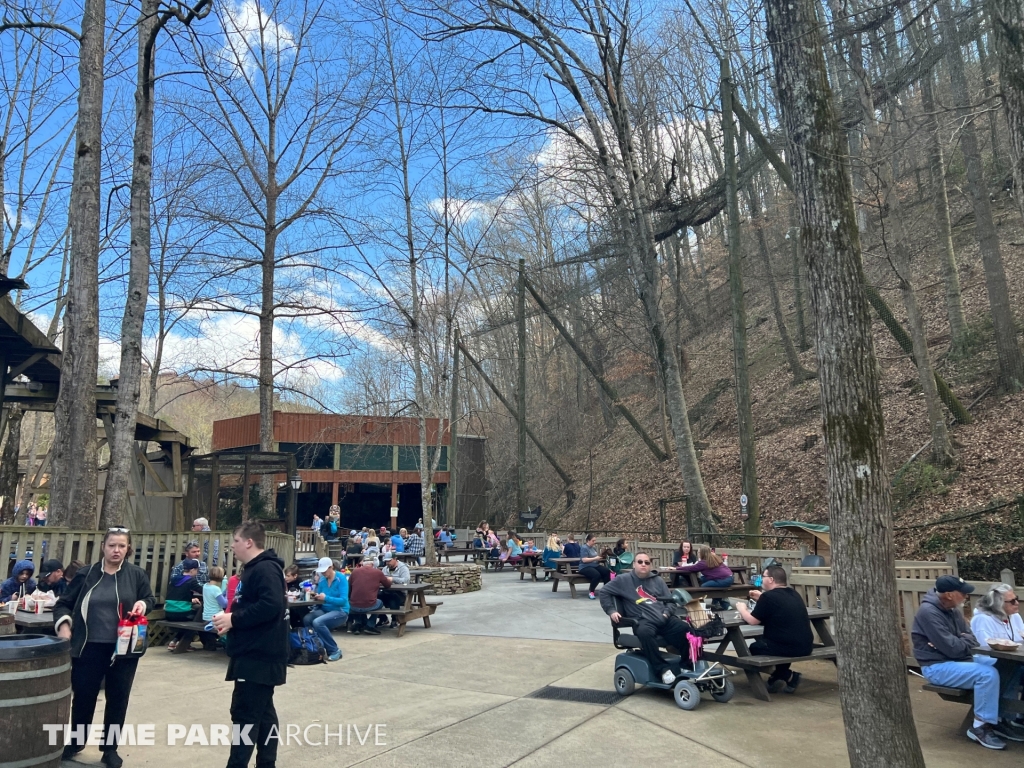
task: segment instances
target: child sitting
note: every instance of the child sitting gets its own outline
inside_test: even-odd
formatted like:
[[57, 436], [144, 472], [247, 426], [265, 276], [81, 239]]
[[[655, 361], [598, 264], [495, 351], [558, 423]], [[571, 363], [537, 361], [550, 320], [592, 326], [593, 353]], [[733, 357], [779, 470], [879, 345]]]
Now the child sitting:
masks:
[[224, 594], [222, 585], [224, 580], [225, 573], [224, 569], [218, 566], [211, 566], [208, 572], [208, 582], [203, 587], [203, 611], [202, 618], [204, 622], [211, 620], [213, 616], [227, 607], [227, 600]]

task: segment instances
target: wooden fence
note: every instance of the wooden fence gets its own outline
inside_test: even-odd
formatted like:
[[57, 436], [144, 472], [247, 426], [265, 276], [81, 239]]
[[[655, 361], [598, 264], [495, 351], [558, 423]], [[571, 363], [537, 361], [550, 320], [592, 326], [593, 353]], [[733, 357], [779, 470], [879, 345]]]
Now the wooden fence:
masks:
[[299, 530], [296, 532], [295, 555], [296, 559], [301, 556], [322, 558], [328, 556], [328, 552], [327, 543], [317, 531], [310, 530]]
[[[219, 565], [229, 574], [236, 572], [238, 564], [231, 549], [232, 533], [228, 531], [200, 532], [149, 532], [132, 534], [133, 554], [130, 561], [142, 568], [150, 576], [150, 585], [159, 603], [163, 603], [171, 570], [181, 558], [184, 545], [191, 541], [197, 541], [202, 549], [202, 558], [208, 566]], [[0, 531], [0, 557], [6, 554], [9, 559], [3, 574], [5, 578], [17, 560], [32, 560], [37, 574], [44, 559], [56, 558], [66, 565], [75, 559], [87, 564], [99, 561], [100, 544], [106, 532], [75, 530], [47, 527], [1, 526]], [[288, 564], [295, 558], [295, 538], [283, 533], [267, 531], [266, 547], [273, 550]]]

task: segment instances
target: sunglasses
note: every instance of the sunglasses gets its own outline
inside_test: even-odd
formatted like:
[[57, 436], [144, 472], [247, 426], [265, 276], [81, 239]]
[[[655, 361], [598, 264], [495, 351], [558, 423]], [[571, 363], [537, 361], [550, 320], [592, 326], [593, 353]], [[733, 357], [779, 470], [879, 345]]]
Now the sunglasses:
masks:
[[651, 564], [652, 561], [648, 560], [637, 560], [636, 559], [635, 564]]
[[112, 527], [108, 528], [108, 532], [121, 533], [130, 533], [129, 529], [125, 527], [115, 526], [117, 527]]
[[1019, 604], [1019, 600], [1020, 599], [1016, 598], [1012, 600], [1004, 600], [1004, 603], [1012, 605], [1016, 605]]

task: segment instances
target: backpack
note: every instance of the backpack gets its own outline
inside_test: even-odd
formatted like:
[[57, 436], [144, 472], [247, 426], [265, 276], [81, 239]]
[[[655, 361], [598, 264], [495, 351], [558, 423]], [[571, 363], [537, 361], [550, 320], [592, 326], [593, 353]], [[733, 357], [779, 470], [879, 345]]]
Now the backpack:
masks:
[[331, 536], [336, 536], [338, 532], [338, 525], [336, 521], [332, 520], [329, 525], [329, 532]]
[[302, 628], [291, 631], [289, 635], [289, 664], [298, 666], [318, 664], [327, 662], [327, 653], [322, 641], [311, 629]]

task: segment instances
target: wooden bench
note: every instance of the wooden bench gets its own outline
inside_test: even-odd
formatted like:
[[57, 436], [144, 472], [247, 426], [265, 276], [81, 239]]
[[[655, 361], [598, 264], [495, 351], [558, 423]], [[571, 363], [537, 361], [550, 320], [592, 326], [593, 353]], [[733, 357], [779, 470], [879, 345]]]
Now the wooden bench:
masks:
[[425, 628], [430, 628], [430, 618], [444, 602], [426, 602], [421, 605], [408, 609], [403, 607], [395, 609], [384, 608], [363, 612], [356, 611], [356, 613], [364, 613], [371, 616], [380, 615], [388, 615], [399, 623], [397, 637], [402, 637], [406, 630], [407, 623], [422, 618]]
[[836, 647], [815, 647], [810, 655], [798, 657], [790, 657], [763, 655], [754, 655], [742, 657], [731, 654], [705, 650], [704, 657], [709, 660], [717, 661], [723, 664], [744, 669], [759, 670], [781, 664], [787, 664], [799, 662], [826, 659], [836, 663]]
[[[171, 634], [175, 634], [180, 631], [185, 633], [171, 653], [184, 653], [188, 651], [195, 637], [199, 636], [201, 640], [206, 636], [216, 636], [216, 633], [208, 632], [204, 628], [208, 622], [200, 621], [193, 621], [183, 622], [161, 619], [154, 622], [156, 626], [164, 631], [157, 642], [152, 644], [161, 644], [163, 640], [172, 640]], [[207, 642], [203, 640], [205, 647]]]
[[590, 578], [576, 573], [566, 573], [562, 571], [547, 569], [553, 583], [552, 592], [557, 592], [560, 581], [566, 581], [569, 586], [572, 600], [577, 597], [575, 585], [581, 583], [589, 586]]
[[520, 573], [520, 579], [522, 582], [527, 574], [531, 575], [532, 581], [538, 581], [537, 574], [538, 570], [547, 571], [547, 569], [541, 564], [525, 564], [517, 567], [517, 569]]
[[965, 689], [953, 688], [926, 683], [922, 686], [922, 690], [935, 693], [943, 700], [952, 702], [968, 704], [970, 706], [960, 726], [961, 730], [965, 732], [973, 726], [974, 715], [973, 702], [973, 689]]

